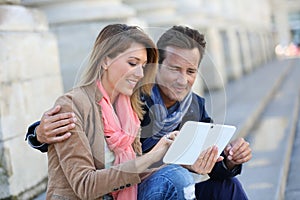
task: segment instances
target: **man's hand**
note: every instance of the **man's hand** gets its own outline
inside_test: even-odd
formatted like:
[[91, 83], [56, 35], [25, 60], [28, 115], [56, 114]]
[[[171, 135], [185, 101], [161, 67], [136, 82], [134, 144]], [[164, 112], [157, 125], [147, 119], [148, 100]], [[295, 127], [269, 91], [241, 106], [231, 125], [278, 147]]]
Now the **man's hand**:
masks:
[[224, 151], [224, 152], [226, 156], [225, 163], [227, 167], [231, 170], [232, 169], [237, 165], [242, 164], [248, 161], [252, 158], [252, 151], [250, 147], [249, 143], [242, 138], [237, 138], [239, 139], [234, 140], [228, 144]]
[[43, 143], [51, 144], [54, 143], [61, 142], [67, 139], [72, 135], [69, 131], [75, 127], [75, 123], [77, 120], [74, 113], [66, 113], [56, 114], [60, 111], [61, 107], [62, 106], [57, 106], [49, 110], [44, 113], [41, 119], [40, 124], [36, 129], [36, 134], [38, 142]]
[[196, 173], [201, 174], [206, 174], [210, 173], [214, 166], [216, 162], [223, 160], [223, 158], [222, 156], [218, 156], [218, 148], [215, 146], [211, 147], [209, 147], [209, 148], [202, 152], [193, 165], [189, 166], [183, 166], [190, 170]]

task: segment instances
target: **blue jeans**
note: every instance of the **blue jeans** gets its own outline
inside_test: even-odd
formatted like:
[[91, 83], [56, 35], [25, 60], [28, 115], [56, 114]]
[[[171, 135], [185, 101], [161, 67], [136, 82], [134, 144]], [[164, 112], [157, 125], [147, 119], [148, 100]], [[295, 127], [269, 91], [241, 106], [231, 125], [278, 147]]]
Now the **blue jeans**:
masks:
[[188, 170], [178, 165], [173, 165], [171, 164], [164, 167], [147, 178], [141, 182], [138, 186], [138, 200], [182, 200], [187, 199], [190, 197], [194, 198], [194, 190], [195, 192], [194, 180], [192, 176]]

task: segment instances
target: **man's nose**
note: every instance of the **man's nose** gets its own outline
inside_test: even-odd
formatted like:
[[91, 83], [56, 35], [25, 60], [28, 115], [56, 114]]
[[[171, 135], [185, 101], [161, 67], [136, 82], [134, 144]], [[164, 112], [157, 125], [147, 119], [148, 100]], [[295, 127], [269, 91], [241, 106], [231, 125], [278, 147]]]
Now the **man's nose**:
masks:
[[177, 82], [182, 85], [186, 85], [188, 81], [188, 77], [186, 73], [179, 73], [179, 74], [177, 78]]

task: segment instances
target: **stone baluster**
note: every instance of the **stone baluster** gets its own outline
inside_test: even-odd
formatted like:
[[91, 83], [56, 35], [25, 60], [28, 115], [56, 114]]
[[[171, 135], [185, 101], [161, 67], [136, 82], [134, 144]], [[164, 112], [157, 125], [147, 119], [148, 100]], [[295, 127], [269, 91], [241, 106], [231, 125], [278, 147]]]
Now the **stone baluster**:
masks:
[[229, 59], [231, 60], [230, 64], [232, 65], [226, 65], [226, 70], [228, 79], [239, 79], [242, 75], [242, 71], [241, 54], [239, 41], [237, 35], [237, 29], [234, 27], [230, 27], [232, 28], [228, 28], [226, 32], [228, 36], [229, 44], [230, 44], [229, 47], [228, 51], [230, 52], [230, 57]]
[[201, 69], [206, 87], [207, 90], [223, 89], [225, 85], [227, 82], [227, 78], [224, 64], [225, 64], [223, 47], [222, 44], [222, 40], [220, 30], [217, 28], [210, 27], [212, 28], [208, 28], [206, 33], [207, 37], [207, 42], [208, 46], [206, 54], [203, 60], [203, 66]]
[[243, 59], [242, 68], [244, 73], [248, 73], [252, 71], [252, 63], [253, 65], [251, 52], [250, 45], [250, 40], [247, 33], [247, 30], [243, 29], [240, 29], [238, 32], [239, 37], [240, 39], [242, 55]]

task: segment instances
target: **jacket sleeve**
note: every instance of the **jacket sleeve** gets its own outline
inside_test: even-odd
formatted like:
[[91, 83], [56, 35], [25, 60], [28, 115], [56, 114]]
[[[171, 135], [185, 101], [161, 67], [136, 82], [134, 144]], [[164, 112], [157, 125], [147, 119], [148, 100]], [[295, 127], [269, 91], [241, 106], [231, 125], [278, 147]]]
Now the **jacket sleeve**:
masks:
[[26, 134], [25, 141], [29, 142], [28, 143], [31, 147], [40, 151], [43, 153], [48, 151], [48, 144], [44, 143], [41, 143], [37, 141], [36, 135], [35, 130], [36, 132], [36, 128], [40, 123], [40, 121], [38, 121], [34, 123], [28, 127], [28, 130]]

